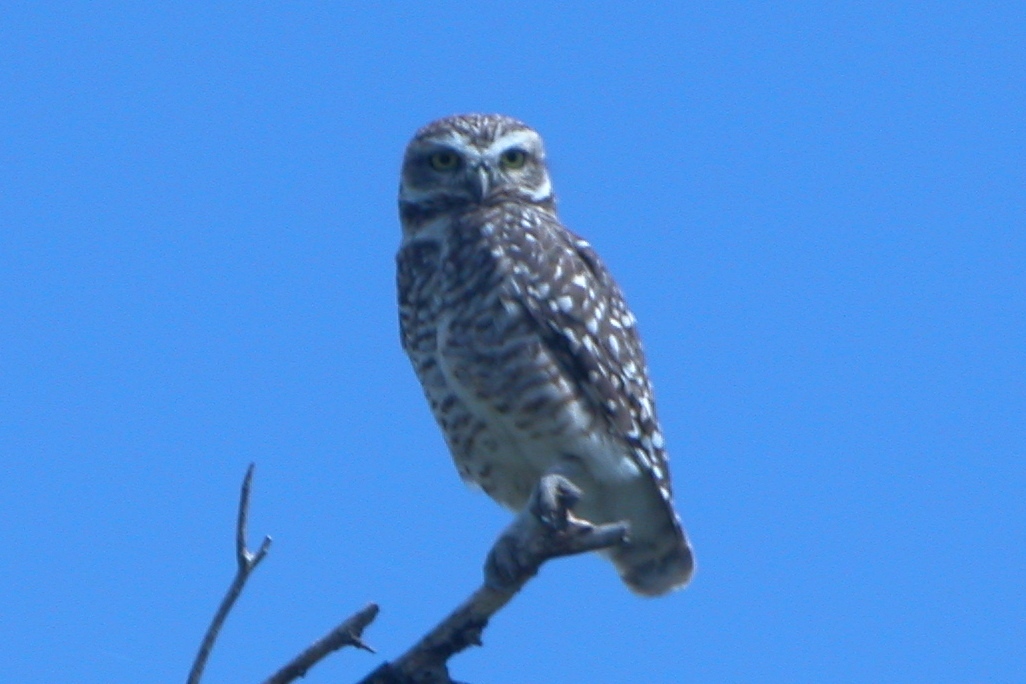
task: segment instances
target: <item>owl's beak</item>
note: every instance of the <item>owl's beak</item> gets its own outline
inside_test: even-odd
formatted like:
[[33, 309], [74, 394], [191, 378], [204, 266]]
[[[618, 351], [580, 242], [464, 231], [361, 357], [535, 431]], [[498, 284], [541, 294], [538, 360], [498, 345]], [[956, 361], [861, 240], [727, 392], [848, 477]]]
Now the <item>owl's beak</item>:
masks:
[[490, 189], [490, 175], [485, 165], [481, 164], [471, 170], [468, 180], [468, 185], [475, 201], [480, 202], [486, 197]]

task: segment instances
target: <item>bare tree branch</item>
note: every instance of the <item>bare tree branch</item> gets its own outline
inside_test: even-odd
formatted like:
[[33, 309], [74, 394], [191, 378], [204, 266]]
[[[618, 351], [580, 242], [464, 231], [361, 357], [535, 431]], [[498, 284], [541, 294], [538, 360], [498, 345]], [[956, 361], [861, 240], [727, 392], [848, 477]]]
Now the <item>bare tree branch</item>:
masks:
[[[242, 486], [236, 528], [236, 555], [238, 568], [235, 577], [219, 607], [205, 635], [187, 680], [187, 684], [199, 684], [207, 661], [225, 620], [243, 589], [250, 575], [268, 553], [272, 542], [270, 536], [265, 536], [261, 545], [255, 553], [248, 550], [246, 543], [251, 485], [255, 464], [250, 464], [245, 474]], [[362, 641], [362, 632], [375, 618], [379, 610], [378, 606], [372, 603], [351, 616], [305, 650], [268, 679], [264, 684], [287, 684], [304, 676], [312, 667], [329, 654], [345, 646], [350, 645], [374, 653], [373, 649]]]
[[481, 635], [491, 617], [506, 605], [537, 572], [542, 564], [551, 558], [582, 553], [612, 546], [626, 540], [629, 525], [623, 522], [597, 526], [572, 516], [570, 510], [580, 497], [580, 491], [561, 475], [549, 475], [541, 479], [532, 496], [528, 508], [507, 528], [493, 547], [486, 562], [485, 581], [467, 600], [396, 661], [383, 664], [358, 684], [458, 684], [449, 677], [447, 660], [469, 646], [481, 644]]
[[238, 568], [235, 576], [206, 632], [187, 679], [187, 684], [198, 684], [210, 654], [225, 620], [253, 571], [265, 557], [272, 543], [271, 537], [265, 536], [258, 550], [254, 553], [249, 551], [246, 546], [246, 541], [251, 483], [255, 464], [250, 464], [247, 470], [242, 484], [236, 529], [236, 556]]
[[[570, 513], [582, 493], [567, 479], [559, 475], [547, 475], [540, 480], [526, 509], [506, 528], [489, 553], [485, 566], [485, 582], [468, 599], [397, 660], [382, 665], [362, 680], [359, 684], [458, 684], [449, 677], [447, 662], [454, 655], [473, 645], [480, 645], [482, 634], [492, 616], [504, 607], [540, 569], [541, 565], [552, 558], [583, 553], [616, 545], [626, 540], [629, 528], [625, 521], [597, 526]], [[187, 680], [188, 684], [199, 684], [204, 668], [224, 622], [252, 573], [269, 551], [272, 539], [266, 536], [256, 553], [247, 550], [246, 539], [251, 485], [254, 467], [251, 463], [243, 480], [236, 529], [237, 573], [206, 633]], [[370, 603], [314, 643], [268, 679], [264, 684], [288, 684], [303, 676], [327, 655], [347, 645], [375, 652], [362, 641], [362, 631], [378, 616], [378, 606]]]
[[267, 680], [264, 684], [287, 684], [305, 676], [308, 670], [329, 654], [345, 646], [350, 645], [374, 653], [374, 649], [362, 641], [362, 632], [375, 618], [379, 610], [376, 604], [372, 603], [350, 617], [322, 638], [318, 640]]

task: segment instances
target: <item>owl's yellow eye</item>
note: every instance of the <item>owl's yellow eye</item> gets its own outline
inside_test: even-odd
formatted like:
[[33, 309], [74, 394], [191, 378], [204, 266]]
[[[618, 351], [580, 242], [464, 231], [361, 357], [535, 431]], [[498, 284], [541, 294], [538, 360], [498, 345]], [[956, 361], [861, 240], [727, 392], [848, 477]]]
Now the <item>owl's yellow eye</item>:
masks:
[[432, 168], [438, 171], [454, 170], [459, 164], [459, 158], [454, 152], [448, 151], [440, 151], [432, 154], [429, 158], [429, 162]]
[[503, 168], [511, 170], [521, 169], [525, 164], [527, 157], [523, 149], [513, 148], [503, 152], [500, 157], [500, 163]]

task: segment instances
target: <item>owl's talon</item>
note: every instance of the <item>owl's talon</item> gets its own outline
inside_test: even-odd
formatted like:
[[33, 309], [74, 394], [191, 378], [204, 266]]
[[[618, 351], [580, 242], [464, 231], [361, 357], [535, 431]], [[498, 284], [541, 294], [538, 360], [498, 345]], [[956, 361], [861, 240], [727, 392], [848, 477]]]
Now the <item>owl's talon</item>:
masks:
[[581, 490], [564, 476], [557, 474], [548, 474], [541, 478], [532, 497], [529, 509], [542, 523], [558, 532], [564, 530], [568, 527], [570, 518], [569, 510], [580, 500]]
[[484, 568], [486, 586], [502, 591], [513, 591], [537, 573], [542, 563], [551, 558], [613, 547], [626, 541], [629, 529], [627, 521], [598, 525], [572, 516], [568, 510], [579, 498], [582, 491], [562, 475], [550, 474], [541, 478], [532, 494], [526, 509], [520, 512], [495, 543], [489, 553]]

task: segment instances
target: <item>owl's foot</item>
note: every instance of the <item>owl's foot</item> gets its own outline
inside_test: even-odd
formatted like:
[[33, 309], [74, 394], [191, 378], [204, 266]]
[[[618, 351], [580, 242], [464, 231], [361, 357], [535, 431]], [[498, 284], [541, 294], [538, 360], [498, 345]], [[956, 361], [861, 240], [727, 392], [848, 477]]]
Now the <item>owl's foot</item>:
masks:
[[580, 500], [581, 490], [562, 475], [550, 474], [541, 478], [526, 507], [502, 534], [488, 555], [485, 566], [485, 583], [492, 588], [515, 591], [537, 572], [542, 563], [553, 557], [576, 554], [613, 546], [626, 540], [629, 527], [626, 522], [622, 522], [596, 526], [571, 514], [571, 509]]
[[528, 505], [528, 511], [543, 524], [558, 532], [566, 529], [572, 517], [570, 511], [581, 498], [582, 491], [563, 475], [550, 474], [541, 478]]

